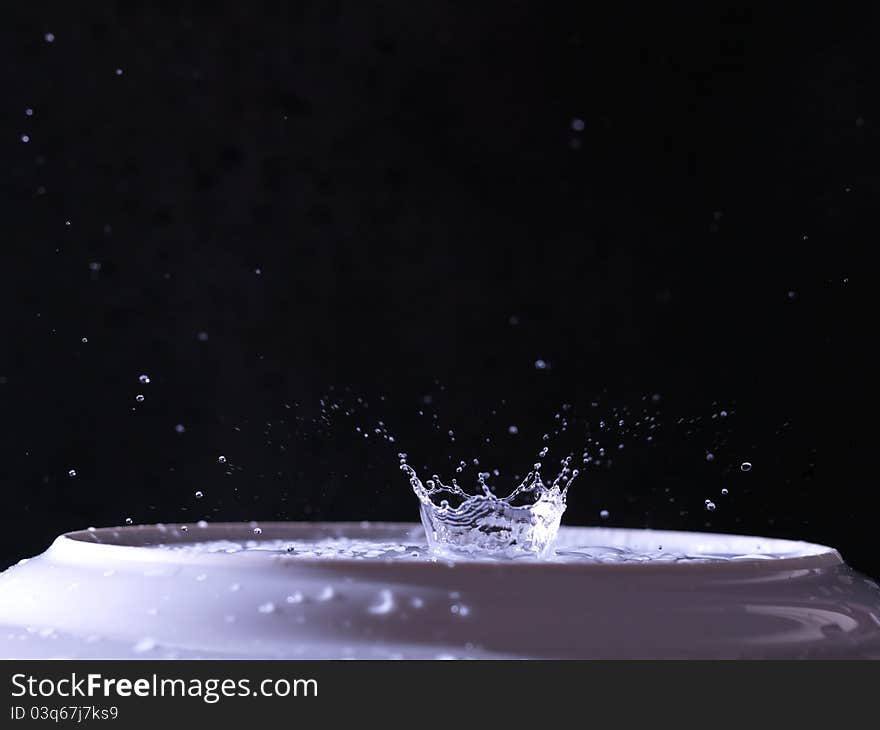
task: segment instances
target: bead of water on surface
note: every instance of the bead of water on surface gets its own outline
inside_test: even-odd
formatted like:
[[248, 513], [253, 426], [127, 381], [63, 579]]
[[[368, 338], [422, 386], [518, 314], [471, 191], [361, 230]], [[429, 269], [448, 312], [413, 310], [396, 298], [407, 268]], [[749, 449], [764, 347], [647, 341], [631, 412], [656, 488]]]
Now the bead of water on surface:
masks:
[[716, 505], [710, 500], [706, 500], [705, 502], [705, 506], [706, 510], [710, 511], [714, 511], [716, 509]]
[[180, 434], [185, 432], [185, 426], [182, 424], [176, 424], [174, 427], [175, 432]]
[[204, 494], [201, 490], [197, 490], [194, 494], [195, 498], [200, 499], [204, 496]]
[[752, 464], [749, 462], [743, 462], [740, 467], [742, 472], [749, 472], [752, 468]]
[[726, 488], [722, 488], [721, 490], [721, 494], [723, 495], [727, 495], [729, 494], [729, 490]]
[[608, 518], [610, 514], [608, 510], [602, 509], [599, 513], [600, 518], [603, 519], [608, 519]]
[[78, 474], [77, 473], [75, 469], [70, 469], [68, 472], [68, 476], [70, 477], [74, 477]]
[[226, 457], [224, 455], [220, 455], [218, 458], [218, 462], [222, 464], [225, 464], [227, 461]]
[[508, 427], [508, 433], [512, 435], [514, 435], [518, 434], [519, 430], [517, 426], [513, 425], [512, 425]]
[[143, 402], [145, 398], [144, 395], [140, 394], [136, 395], [136, 401], [139, 402]]
[[124, 519], [126, 525], [130, 525], [133, 524], [133, 519], [130, 517], [126, 517], [125, 520]]
[[145, 374], [141, 374], [138, 378], [138, 381], [142, 384], [148, 384], [152, 381], [151, 380], [149, 376]]
[[539, 359], [534, 362], [534, 365], [535, 369], [542, 370], [546, 369], [548, 366], [546, 361], [542, 359]]
[[262, 530], [260, 527], [257, 527], [253, 528], [253, 534], [257, 535], [261, 535], [262, 534]]
[[714, 461], [715, 457], [713, 453], [711, 452], [707, 452], [705, 456], [706, 462], [710, 462]]
[[384, 615], [392, 612], [395, 607], [395, 601], [392, 592], [386, 588], [380, 591], [377, 602], [368, 608], [369, 613], [376, 615]]

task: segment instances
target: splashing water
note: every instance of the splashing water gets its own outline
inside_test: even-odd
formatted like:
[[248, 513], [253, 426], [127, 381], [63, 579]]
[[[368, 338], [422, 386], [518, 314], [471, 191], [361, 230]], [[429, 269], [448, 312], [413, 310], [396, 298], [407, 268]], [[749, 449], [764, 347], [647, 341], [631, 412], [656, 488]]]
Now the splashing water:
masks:
[[521, 483], [506, 497], [497, 497], [486, 482], [489, 472], [478, 472], [478, 481], [482, 493], [471, 494], [460, 487], [454, 478], [448, 486], [435, 475], [424, 484], [407, 461], [405, 454], [399, 454], [401, 470], [407, 475], [420, 504], [420, 516], [431, 551], [502, 557], [517, 557], [522, 556], [545, 557], [551, 552], [558, 533], [562, 515], [565, 511], [567, 490], [579, 472], [570, 467], [571, 456], [563, 460], [561, 470], [549, 487], [543, 482], [540, 472], [541, 464], [537, 463]]

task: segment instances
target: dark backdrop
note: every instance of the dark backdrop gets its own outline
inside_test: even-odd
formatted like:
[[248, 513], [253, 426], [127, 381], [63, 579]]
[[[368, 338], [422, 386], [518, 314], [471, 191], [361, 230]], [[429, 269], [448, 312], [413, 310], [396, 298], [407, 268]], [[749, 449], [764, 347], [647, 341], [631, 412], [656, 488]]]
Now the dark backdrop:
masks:
[[180, 3], [15, 5], [0, 26], [2, 132], [0, 312], [0, 481], [3, 491], [2, 564], [40, 551], [61, 531], [93, 525], [201, 519], [416, 519], [416, 502], [397, 467], [396, 451], [405, 450], [418, 470], [454, 476], [454, 464], [477, 457], [505, 489], [526, 471], [549, 434], [548, 466], [592, 437], [603, 447], [572, 488], [566, 522], [623, 526], [744, 532], [816, 540], [837, 546], [855, 567], [880, 575], [876, 544], [875, 271], [870, 261], [878, 224], [876, 12], [826, 3], [787, 9], [733, 4], [587, 3], [231, 2], [211, 10], [182, 9]]

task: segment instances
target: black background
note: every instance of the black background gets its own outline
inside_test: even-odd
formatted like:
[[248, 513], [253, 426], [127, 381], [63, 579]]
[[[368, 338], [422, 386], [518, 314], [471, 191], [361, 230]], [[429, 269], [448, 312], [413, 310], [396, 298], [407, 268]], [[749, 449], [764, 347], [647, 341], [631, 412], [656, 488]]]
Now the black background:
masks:
[[[857, 568], [880, 575], [874, 532], [876, 514], [874, 249], [877, 192], [876, 12], [862, 7], [625, 3], [230, 3], [199, 11], [176, 3], [27, 5], [6, 8], [0, 34], [2, 184], [0, 293], [0, 471], [5, 519], [0, 541], [2, 564], [39, 552], [61, 531], [92, 525], [201, 519], [416, 519], [416, 502], [396, 465], [400, 449], [421, 472], [452, 476], [460, 459], [499, 469], [498, 488], [513, 487], [550, 434], [548, 464], [583, 446], [587, 429], [608, 451], [572, 487], [566, 522], [620, 526], [758, 533], [832, 543]], [[396, 443], [373, 433], [381, 419]]]

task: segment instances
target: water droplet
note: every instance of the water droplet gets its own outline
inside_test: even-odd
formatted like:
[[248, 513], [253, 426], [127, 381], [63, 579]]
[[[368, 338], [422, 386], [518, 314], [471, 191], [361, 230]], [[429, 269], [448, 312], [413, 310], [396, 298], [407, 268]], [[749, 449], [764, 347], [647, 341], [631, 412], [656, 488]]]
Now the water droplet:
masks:
[[721, 490], [721, 494], [726, 496], [727, 495], [729, 494], [729, 490], [726, 488], [722, 488]]
[[395, 607], [395, 601], [392, 592], [387, 589], [380, 590], [378, 602], [368, 608], [369, 613], [376, 615], [383, 615], [391, 613]]
[[83, 344], [88, 343], [88, 339], [87, 337], [83, 337], [82, 336], [81, 341]]
[[304, 599], [303, 594], [298, 591], [292, 594], [291, 594], [286, 597], [286, 602], [290, 604], [295, 604], [302, 603]]
[[195, 498], [200, 499], [204, 496], [204, 493], [201, 491], [196, 491], [194, 494]]
[[77, 475], [77, 473], [75, 469], [70, 469], [68, 472], [68, 476], [71, 477], [76, 477]]
[[253, 528], [253, 534], [257, 535], [261, 535], [262, 534], [262, 530], [260, 527], [257, 527]]
[[145, 399], [144, 395], [140, 394], [136, 395], [136, 401], [139, 402], [143, 402]]
[[752, 464], [749, 462], [743, 462], [740, 467], [742, 472], [749, 472], [752, 468]]
[[226, 457], [222, 455], [221, 454], [218, 458], [218, 462], [222, 464], [225, 464], [227, 461]]
[[44, 34], [44, 38], [45, 42], [49, 43], [53, 43], [55, 41], [55, 37], [54, 33], [50, 32], [48, 32]]
[[604, 509], [599, 512], [599, 514], [600, 518], [604, 520], [604, 519], [608, 519], [610, 515], [609, 511], [605, 509]]
[[270, 601], [260, 605], [258, 608], [259, 613], [266, 614], [272, 614], [275, 610], [275, 604]]
[[585, 123], [583, 119], [579, 118], [573, 118], [570, 123], [570, 127], [572, 131], [577, 132], [582, 132], [585, 128]]
[[715, 511], [716, 507], [715, 503], [710, 500], [706, 500], [705, 502], [705, 506], [706, 510], [711, 511]]
[[23, 143], [29, 143], [30, 139], [28, 135], [27, 134], [23, 134], [20, 138]]
[[519, 430], [517, 426], [513, 425], [512, 425], [508, 427], [508, 433], [512, 435], [514, 435], [518, 434]]
[[126, 517], [125, 520], [125, 524], [128, 525], [132, 525], [133, 523], [133, 519], [130, 517]]
[[534, 362], [534, 368], [540, 370], [544, 370], [548, 368], [548, 364], [544, 359], [539, 359]]
[[707, 452], [705, 456], [705, 461], [710, 462], [714, 461], [715, 457], [713, 453], [709, 452]]
[[121, 68], [116, 68], [115, 70], [115, 74], [118, 76], [122, 76], [123, 74], [123, 69]]
[[175, 432], [179, 434], [181, 434], [185, 432], [185, 426], [182, 424], [176, 424], [174, 427]]
[[138, 377], [138, 381], [142, 384], [149, 384], [151, 381], [150, 377], [146, 374], [142, 374]]

